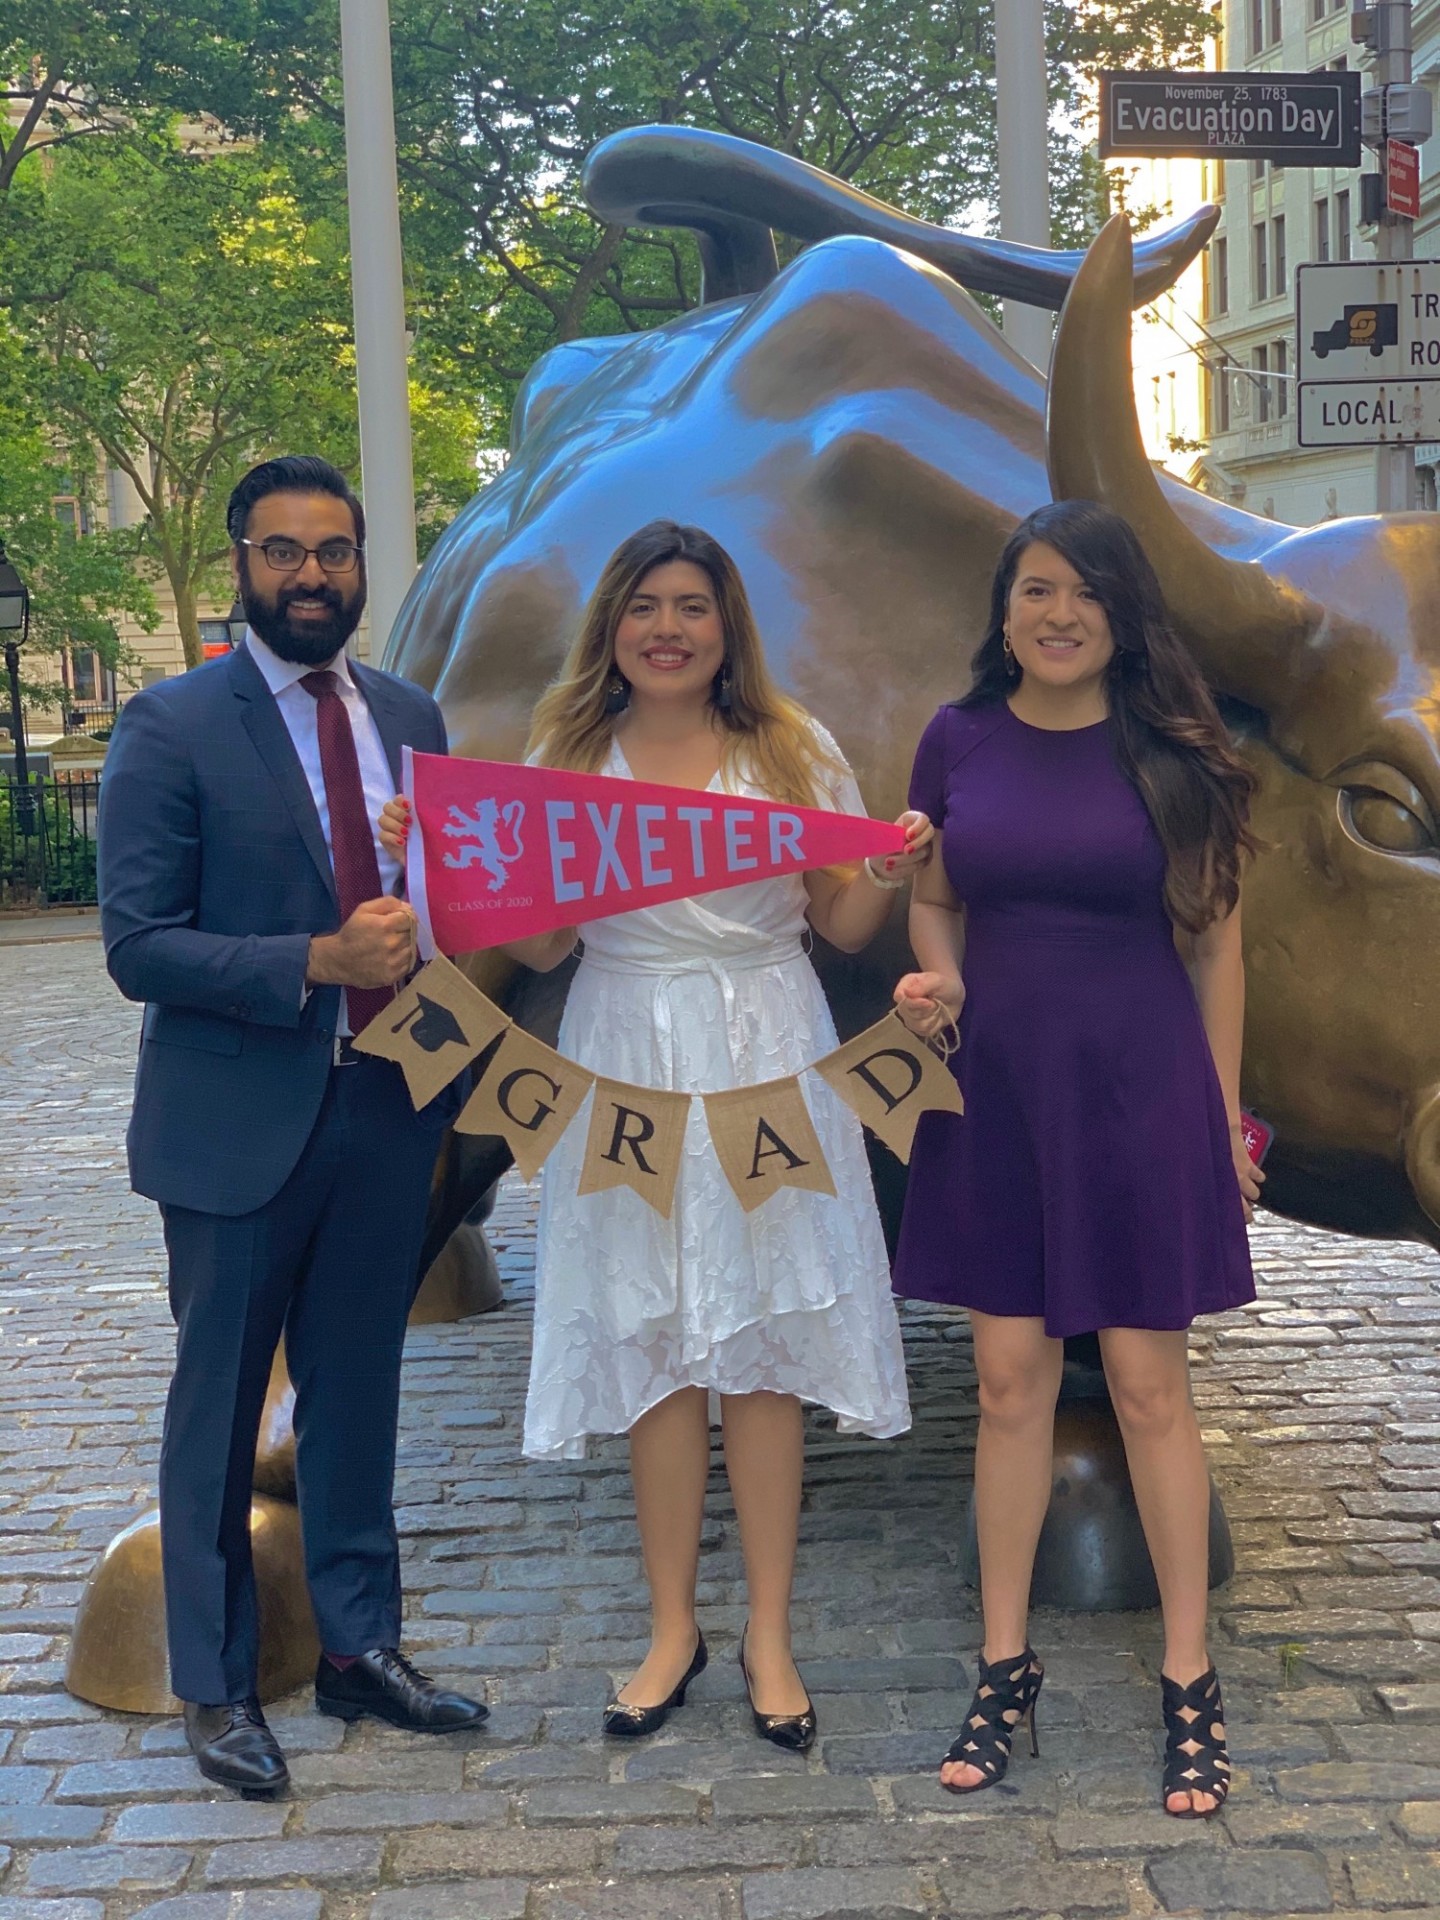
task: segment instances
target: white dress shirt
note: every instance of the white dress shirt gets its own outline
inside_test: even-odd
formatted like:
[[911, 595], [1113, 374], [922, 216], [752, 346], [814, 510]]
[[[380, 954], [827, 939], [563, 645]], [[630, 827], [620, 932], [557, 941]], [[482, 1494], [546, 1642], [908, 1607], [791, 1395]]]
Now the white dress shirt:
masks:
[[[317, 701], [299, 682], [316, 668], [283, 660], [252, 630], [247, 628], [245, 643], [271, 691], [298, 756], [317, 811], [326, 846], [333, 858], [329, 810], [318, 739]], [[385, 803], [395, 795], [395, 783], [374, 718], [351, 672], [348, 659], [343, 650], [327, 665], [337, 678], [340, 696], [349, 716], [357, 754], [367, 812], [372, 824], [382, 893], [398, 892], [403, 866], [379, 843], [378, 818]], [[351, 1031], [342, 993], [340, 1032], [347, 1035]]]

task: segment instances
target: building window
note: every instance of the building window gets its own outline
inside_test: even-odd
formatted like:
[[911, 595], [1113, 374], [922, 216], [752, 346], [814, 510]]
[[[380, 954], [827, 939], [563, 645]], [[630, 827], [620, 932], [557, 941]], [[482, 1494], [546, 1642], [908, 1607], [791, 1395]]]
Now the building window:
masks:
[[1288, 341], [1282, 339], [1273, 342], [1271, 346], [1271, 358], [1274, 393], [1274, 415], [1278, 420], [1288, 417], [1290, 396], [1289, 387], [1289, 358]]
[[1253, 373], [1254, 413], [1257, 422], [1261, 424], [1267, 423], [1271, 416], [1271, 394], [1269, 374], [1269, 348], [1262, 345], [1252, 350], [1251, 360]]
[[1311, 18], [1313, 23], [1319, 23], [1329, 16], [1342, 10], [1347, 5], [1347, 0], [1311, 0]]
[[1229, 310], [1229, 283], [1228, 238], [1220, 235], [1213, 242], [1208, 254], [1209, 268], [1205, 285], [1207, 316], [1226, 315]]
[[1286, 224], [1284, 215], [1277, 215], [1272, 222], [1271, 267], [1271, 283], [1273, 296], [1280, 297], [1286, 292], [1287, 278]]
[[1229, 432], [1231, 425], [1231, 402], [1230, 385], [1231, 369], [1228, 360], [1222, 359], [1211, 363], [1209, 370], [1209, 388], [1210, 406], [1209, 411], [1212, 434]]
[[1250, 0], [1250, 52], [1252, 58], [1278, 43], [1282, 36], [1282, 0]]
[[1267, 224], [1262, 220], [1253, 225], [1252, 276], [1252, 299], [1260, 303], [1268, 298], [1268, 245]]
[[1316, 263], [1328, 263], [1331, 258], [1330, 233], [1330, 202], [1327, 196], [1314, 202], [1314, 229], [1313, 256]]
[[1352, 257], [1351, 194], [1347, 189], [1335, 195], [1335, 258], [1341, 262], [1349, 262]]

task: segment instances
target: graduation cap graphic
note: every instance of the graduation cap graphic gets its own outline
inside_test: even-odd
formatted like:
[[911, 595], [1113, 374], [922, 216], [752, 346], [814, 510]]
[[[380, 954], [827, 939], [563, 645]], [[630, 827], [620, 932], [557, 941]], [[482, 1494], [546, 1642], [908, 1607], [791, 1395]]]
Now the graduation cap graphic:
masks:
[[455, 1014], [447, 1007], [417, 992], [416, 1002], [390, 1030], [396, 1035], [408, 1026], [410, 1039], [424, 1052], [433, 1055], [449, 1044], [468, 1045], [466, 1032]]

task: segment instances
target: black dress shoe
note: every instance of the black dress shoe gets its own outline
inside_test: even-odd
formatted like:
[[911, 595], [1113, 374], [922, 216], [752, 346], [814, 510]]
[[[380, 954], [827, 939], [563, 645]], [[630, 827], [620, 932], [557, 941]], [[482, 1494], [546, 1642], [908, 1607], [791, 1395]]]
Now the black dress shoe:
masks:
[[343, 1671], [322, 1655], [316, 1673], [316, 1705], [319, 1712], [352, 1721], [368, 1714], [405, 1730], [430, 1733], [450, 1732], [477, 1726], [488, 1717], [488, 1707], [463, 1695], [442, 1689], [416, 1669], [396, 1648], [373, 1649], [349, 1662]]
[[690, 1665], [668, 1697], [655, 1705], [643, 1706], [622, 1702], [617, 1696], [608, 1703], [602, 1715], [602, 1729], [605, 1733], [626, 1738], [644, 1737], [658, 1731], [673, 1710], [684, 1705], [689, 1684], [704, 1670], [708, 1662], [708, 1651], [702, 1633], [697, 1633], [697, 1646]]
[[248, 1799], [272, 1799], [289, 1785], [289, 1774], [284, 1756], [265, 1720], [257, 1698], [252, 1697], [239, 1702], [217, 1705], [184, 1703], [184, 1725], [189, 1746], [202, 1774], [208, 1779], [232, 1789]]
[[756, 1706], [749, 1672], [745, 1659], [745, 1641], [748, 1624], [740, 1639], [738, 1658], [756, 1732], [762, 1737], [784, 1750], [803, 1753], [813, 1744], [817, 1731], [817, 1718], [814, 1707], [807, 1694], [807, 1708], [799, 1714], [779, 1715], [762, 1713]]

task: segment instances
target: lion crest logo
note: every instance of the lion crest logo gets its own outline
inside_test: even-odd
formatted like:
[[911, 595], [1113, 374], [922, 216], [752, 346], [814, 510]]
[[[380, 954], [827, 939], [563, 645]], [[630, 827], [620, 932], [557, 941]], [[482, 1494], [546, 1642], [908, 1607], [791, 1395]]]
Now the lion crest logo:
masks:
[[[524, 855], [520, 831], [525, 811], [524, 802], [512, 801], [502, 809], [494, 798], [486, 798], [477, 803], [469, 815], [457, 805], [448, 809], [450, 818], [441, 830], [447, 838], [471, 842], [455, 853], [445, 852], [442, 863], [448, 868], [465, 869], [479, 862], [489, 876], [488, 890], [493, 893], [502, 892], [508, 881], [510, 867]], [[502, 821], [510, 840], [509, 849], [501, 846], [500, 831]]]

